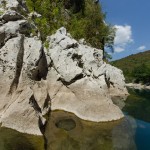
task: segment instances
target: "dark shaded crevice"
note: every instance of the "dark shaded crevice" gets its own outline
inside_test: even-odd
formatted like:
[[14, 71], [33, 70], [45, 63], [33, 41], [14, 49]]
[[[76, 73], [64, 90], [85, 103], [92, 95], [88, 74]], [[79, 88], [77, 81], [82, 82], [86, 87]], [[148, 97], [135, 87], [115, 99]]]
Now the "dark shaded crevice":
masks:
[[6, 36], [5, 32], [4, 32], [0, 34], [0, 50], [4, 45], [5, 47], [5, 43], [8, 43], [6, 42], [13, 38], [16, 38], [17, 36], [17, 34], [10, 34], [6, 39], [5, 36]]
[[81, 68], [83, 69], [84, 65], [83, 61], [81, 60], [77, 62], [77, 65]]
[[[48, 93], [47, 92], [47, 96], [44, 102], [43, 109], [39, 107], [39, 106], [36, 100], [35, 99], [34, 95], [31, 96], [29, 100], [29, 103], [33, 108], [37, 114], [38, 118], [38, 125], [40, 130], [43, 135], [44, 141], [44, 149], [47, 150], [47, 140], [45, 136], [45, 130], [47, 123], [50, 118], [51, 112], [51, 99]], [[44, 113], [44, 114], [43, 116], [43, 111], [46, 110]]]
[[[17, 34], [11, 34], [5, 39], [4, 44], [4, 46], [6, 42], [13, 38], [16, 38], [17, 36]], [[22, 34], [22, 36], [23, 36], [23, 35]]]
[[12, 83], [10, 87], [9, 94], [11, 94], [16, 90], [18, 86], [19, 80], [21, 73], [23, 64], [24, 50], [24, 35], [21, 35], [20, 41], [20, 45], [19, 50], [17, 57], [16, 66], [15, 76]]
[[53, 96], [51, 100], [53, 100], [60, 91], [62, 89], [63, 85], [63, 83], [58, 89]]
[[110, 88], [111, 84], [114, 88], [115, 87], [113, 82], [110, 81], [110, 76], [108, 79], [106, 76], [106, 72], [104, 75], [105, 77], [105, 81], [107, 85], [108, 88]]
[[46, 120], [45, 125], [41, 127], [43, 128], [40, 129], [43, 135], [44, 139], [44, 146], [45, 150], [47, 150], [47, 143], [48, 141], [45, 135], [45, 130], [48, 122], [51, 116], [51, 99], [48, 93], [47, 94], [47, 98], [45, 99], [44, 108], [45, 109], [47, 110], [47, 113], [43, 116]]
[[76, 81], [81, 79], [85, 76], [82, 74], [80, 74], [78, 75], [71, 80], [71, 83], [76, 82]]
[[0, 50], [5, 44], [5, 32], [1, 32], [0, 35]]
[[46, 119], [46, 121], [44, 125], [39, 127], [41, 128], [40, 129], [43, 135], [44, 135], [45, 131], [45, 128], [48, 121], [50, 117], [51, 111], [51, 99], [48, 93], [47, 92], [47, 96], [44, 102], [43, 108], [43, 112], [44, 112], [42, 116], [42, 117]]
[[77, 61], [77, 65], [81, 68], [83, 69], [84, 64], [82, 60], [82, 55], [74, 54], [73, 54], [71, 58], [72, 58], [73, 61]]
[[29, 103], [34, 109], [37, 113], [42, 113], [41, 109], [35, 99], [34, 95], [32, 95], [29, 100]]
[[75, 53], [74, 53], [71, 58], [72, 58], [73, 61], [76, 61], [81, 60], [82, 56], [83, 55], [79, 55]]
[[107, 78], [105, 73], [105, 81], [107, 85], [108, 88], [110, 88], [110, 78]]
[[32, 70], [32, 77], [31, 78], [36, 81], [41, 81], [41, 79], [47, 80], [46, 79], [48, 71], [48, 66], [46, 56], [44, 52], [43, 46], [40, 51], [41, 51], [39, 58], [35, 65], [36, 65], [36, 66], [35, 70]]
[[78, 44], [76, 43], [72, 43], [74, 44], [66, 45], [68, 46], [64, 49], [76, 48], [78, 47]]
[[96, 60], [99, 60], [100, 59], [100, 55], [98, 51], [94, 51], [93, 56]]
[[45, 131], [45, 123], [43, 123], [42, 118], [43, 120], [42, 116], [39, 116], [38, 125], [40, 130], [43, 135]]
[[32, 26], [27, 22], [23, 22], [25, 23], [21, 23], [20, 26], [19, 33], [22, 34], [27, 35], [25, 36], [30, 37], [31, 32], [32, 28]]
[[12, 15], [8, 13], [4, 12], [3, 13], [1, 19], [0, 19], [3, 23], [3, 24], [7, 23], [11, 21], [16, 21], [25, 19], [24, 16], [23, 16], [19, 13], [16, 11], [15, 10], [15, 15]]
[[70, 85], [78, 80], [82, 79], [83, 77], [84, 79], [84, 75], [82, 74], [80, 74], [76, 76], [69, 82], [65, 81], [63, 78], [59, 78], [58, 81], [60, 81], [66, 86]]
[[110, 81], [110, 86], [111, 84], [114, 88], [115, 87], [113, 82]]
[[56, 68], [54, 64], [52, 59], [51, 58], [51, 62], [49, 66], [50, 68], [53, 67], [55, 71], [59, 74], [60, 74]]
[[51, 99], [49, 95], [48, 93], [44, 103], [43, 109], [47, 108], [51, 109]]

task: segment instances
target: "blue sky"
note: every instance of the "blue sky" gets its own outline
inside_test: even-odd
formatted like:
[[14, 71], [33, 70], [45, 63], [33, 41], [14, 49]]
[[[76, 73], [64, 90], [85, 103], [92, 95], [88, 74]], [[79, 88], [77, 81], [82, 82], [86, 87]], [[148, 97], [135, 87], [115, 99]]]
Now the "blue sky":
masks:
[[129, 55], [148, 50], [150, 50], [150, 0], [99, 0], [102, 5], [103, 12], [106, 12], [106, 22], [111, 24], [115, 26], [116, 28], [115, 49], [115, 51], [113, 55], [112, 53], [113, 59], [113, 60], [122, 58]]

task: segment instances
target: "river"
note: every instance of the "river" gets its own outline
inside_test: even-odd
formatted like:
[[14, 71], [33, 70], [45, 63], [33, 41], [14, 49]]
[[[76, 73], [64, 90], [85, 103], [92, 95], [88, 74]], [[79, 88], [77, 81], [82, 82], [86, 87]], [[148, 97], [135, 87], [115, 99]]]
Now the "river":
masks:
[[[139, 90], [129, 89], [130, 96], [127, 98], [125, 107], [122, 109], [126, 117], [120, 120], [107, 123], [95, 123], [84, 121], [80, 119], [74, 115], [66, 112], [60, 111], [56, 111], [51, 113], [50, 120], [47, 125], [46, 129], [45, 136], [47, 140], [47, 150], [150, 150], [150, 90]], [[33, 136], [25, 134], [22, 134], [14, 130], [9, 129], [5, 128], [0, 128], [0, 150], [43, 150], [44, 146], [43, 137], [37, 136]]]

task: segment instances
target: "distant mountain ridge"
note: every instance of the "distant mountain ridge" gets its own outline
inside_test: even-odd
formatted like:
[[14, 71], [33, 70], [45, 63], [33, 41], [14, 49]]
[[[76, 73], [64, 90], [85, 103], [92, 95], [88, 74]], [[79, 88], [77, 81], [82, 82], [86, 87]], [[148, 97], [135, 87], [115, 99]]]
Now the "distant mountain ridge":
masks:
[[[148, 51], [138, 53], [136, 54], [131, 55], [127, 57], [123, 58], [122, 59], [111, 62], [112, 65], [121, 69], [121, 71], [122, 69], [126, 79], [126, 82], [132, 82], [136, 80], [138, 75], [137, 74], [138, 71], [138, 74], [142, 74], [142, 75], [144, 79], [147, 74], [147, 77], [149, 81], [148, 82], [150, 81], [150, 50], [146, 50]], [[140, 76], [140, 78], [137, 82], [143, 81], [143, 79], [142, 80]]]

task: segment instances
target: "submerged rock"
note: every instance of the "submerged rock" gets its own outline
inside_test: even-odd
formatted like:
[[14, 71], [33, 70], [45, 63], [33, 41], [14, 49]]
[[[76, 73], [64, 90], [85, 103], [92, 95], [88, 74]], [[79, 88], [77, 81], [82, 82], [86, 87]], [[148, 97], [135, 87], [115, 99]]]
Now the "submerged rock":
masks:
[[25, 12], [24, 3], [16, 0], [12, 1], [8, 0], [7, 6], [0, 20], [2, 23], [0, 27], [0, 104], [0, 122], [3, 126], [15, 129], [22, 132], [41, 135], [44, 131], [48, 116], [51, 110], [64, 110], [73, 113], [82, 119], [97, 122], [103, 122], [117, 120], [124, 116], [119, 107], [113, 103], [112, 98], [118, 96], [123, 99], [128, 93], [125, 86], [124, 78], [122, 71], [108, 64], [103, 61], [103, 54], [102, 50], [93, 48], [84, 44], [85, 42], [79, 42], [72, 38], [65, 28], [63, 27], [56, 31], [56, 33], [46, 38], [50, 48], [44, 48], [39, 37], [34, 37], [30, 34], [31, 28], [35, 26], [30, 24], [17, 10], [23, 7]]
[[75, 128], [76, 126], [76, 124], [74, 120], [70, 118], [68, 119], [64, 119], [60, 120], [54, 124], [57, 126], [55, 127], [63, 129], [67, 131], [69, 131]]
[[[48, 122], [46, 129], [45, 136], [47, 140], [47, 150], [53, 150], [58, 149], [64, 150], [68, 149], [75, 150], [79, 149], [84, 150], [100, 150], [98, 149], [105, 150], [136, 150], [135, 137], [135, 132], [137, 127], [136, 122], [133, 118], [127, 116], [124, 118], [120, 120], [107, 123], [98, 123], [86, 121], [80, 119], [76, 116], [67, 112], [59, 111], [55, 111], [51, 113], [51, 121]], [[75, 128], [71, 130], [65, 130], [64, 132], [64, 128], [57, 128], [55, 124], [61, 120], [66, 120], [68, 119], [73, 120], [76, 124]], [[67, 123], [67, 128], [72, 127], [72, 123], [68, 124]]]

